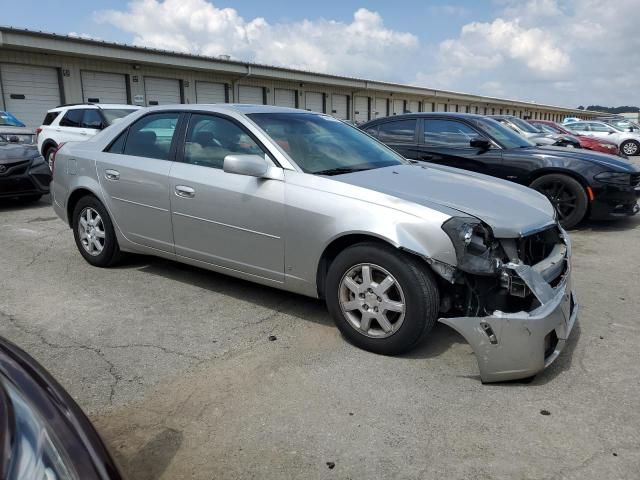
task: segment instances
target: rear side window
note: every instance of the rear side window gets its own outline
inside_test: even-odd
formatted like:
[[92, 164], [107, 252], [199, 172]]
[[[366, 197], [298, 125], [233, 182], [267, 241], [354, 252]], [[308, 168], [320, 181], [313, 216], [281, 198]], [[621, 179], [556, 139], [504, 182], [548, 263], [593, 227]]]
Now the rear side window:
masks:
[[97, 109], [88, 109], [84, 111], [82, 125], [83, 128], [99, 129], [103, 128], [103, 121], [102, 117]]
[[399, 142], [406, 143], [413, 143], [415, 138], [415, 131], [417, 120], [415, 119], [408, 120], [403, 120], [383, 123], [378, 126], [378, 137], [382, 142], [389, 143], [395, 143]]
[[68, 110], [64, 116], [60, 121], [60, 126], [65, 127], [74, 127], [78, 128], [81, 126], [83, 119], [83, 115], [84, 109], [74, 109], [72, 110]]
[[47, 113], [44, 119], [42, 124], [45, 126], [51, 125], [51, 124], [57, 117], [60, 113], [61, 112], [51, 112]]
[[180, 112], [166, 112], [164, 113], [150, 114], [140, 119], [130, 126], [123, 153], [127, 155], [168, 160], [172, 141], [174, 136], [180, 114]]
[[365, 129], [364, 131], [370, 135], [376, 138], [378, 137], [378, 126], [376, 125]]

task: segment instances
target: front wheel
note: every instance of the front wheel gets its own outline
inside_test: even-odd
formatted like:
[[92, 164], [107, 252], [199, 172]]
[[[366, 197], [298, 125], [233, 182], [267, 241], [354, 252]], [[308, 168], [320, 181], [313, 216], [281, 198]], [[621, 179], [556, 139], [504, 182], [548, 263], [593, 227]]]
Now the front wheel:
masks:
[[415, 346], [433, 327], [437, 319], [439, 303], [438, 287], [428, 268], [416, 259], [389, 246], [373, 243], [362, 243], [350, 247], [341, 252], [331, 264], [327, 277], [325, 290], [327, 307], [340, 331], [356, 346], [379, 354], [392, 355], [403, 353]]
[[538, 178], [531, 183], [530, 187], [540, 192], [548, 198], [556, 210], [561, 224], [566, 229], [573, 228], [583, 220], [586, 214], [588, 206], [588, 199], [584, 188], [578, 181], [571, 177], [561, 174], [549, 174]]
[[119, 260], [121, 255], [113, 226], [109, 216], [105, 208], [97, 198], [92, 196], [85, 196], [79, 200], [73, 211], [73, 229], [75, 241], [78, 249], [87, 262], [98, 267], [108, 267], [114, 265]]
[[640, 154], [640, 142], [633, 140], [628, 140], [623, 142], [620, 146], [620, 151], [628, 156], [634, 156]]

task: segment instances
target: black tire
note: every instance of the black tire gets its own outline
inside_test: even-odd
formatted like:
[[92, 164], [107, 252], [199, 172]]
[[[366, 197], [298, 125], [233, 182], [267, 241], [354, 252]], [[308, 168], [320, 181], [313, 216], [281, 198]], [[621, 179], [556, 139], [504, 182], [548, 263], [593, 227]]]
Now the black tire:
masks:
[[[73, 211], [72, 225], [74, 237], [78, 250], [87, 262], [94, 266], [103, 268], [115, 265], [121, 258], [121, 254], [113, 226], [107, 211], [100, 201], [92, 195], [88, 195], [81, 198], [77, 203]], [[102, 221], [104, 236], [104, 243], [102, 251], [98, 254], [93, 255], [88, 252], [83, 245], [80, 237], [79, 228], [81, 214], [88, 208], [91, 208], [99, 214]]]
[[46, 162], [50, 169], [52, 168], [52, 157], [57, 147], [53, 146], [49, 146], [44, 153], [44, 157]]
[[631, 156], [635, 156], [640, 154], [640, 142], [633, 140], [625, 140], [620, 146], [620, 152], [627, 156], [627, 157]]
[[[362, 243], [347, 248], [338, 255], [331, 264], [326, 278], [325, 293], [327, 307], [341, 333], [358, 347], [378, 354], [395, 355], [408, 351], [415, 346], [430, 332], [437, 320], [439, 308], [439, 293], [437, 284], [427, 266], [412, 256], [401, 252], [390, 246], [376, 243]], [[365, 263], [381, 267], [393, 276], [402, 289], [405, 307], [404, 318], [397, 329], [384, 338], [373, 338], [367, 335], [350, 323], [342, 309], [340, 300], [342, 280], [351, 269]]]
[[588, 199], [587, 194], [583, 186], [576, 180], [568, 175], [560, 174], [548, 174], [538, 178], [531, 183], [530, 187], [545, 195], [550, 201], [558, 213], [559, 219], [562, 226], [566, 229], [570, 229], [576, 226], [585, 218], [588, 208]]

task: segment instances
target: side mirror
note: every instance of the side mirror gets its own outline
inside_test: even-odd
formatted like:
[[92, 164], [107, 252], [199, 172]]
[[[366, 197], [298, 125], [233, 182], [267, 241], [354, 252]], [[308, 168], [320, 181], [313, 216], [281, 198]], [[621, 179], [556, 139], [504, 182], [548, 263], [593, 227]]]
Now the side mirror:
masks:
[[608, 133], [610, 135], [614, 134], [616, 132], [613, 130], [609, 130]]
[[223, 167], [224, 172], [256, 177], [264, 177], [267, 173], [270, 167], [264, 157], [257, 155], [237, 154], [239, 155], [228, 155], [224, 158]]
[[470, 147], [479, 149], [483, 151], [489, 150], [491, 146], [491, 144], [489, 140], [485, 138], [479, 137], [470, 140]]

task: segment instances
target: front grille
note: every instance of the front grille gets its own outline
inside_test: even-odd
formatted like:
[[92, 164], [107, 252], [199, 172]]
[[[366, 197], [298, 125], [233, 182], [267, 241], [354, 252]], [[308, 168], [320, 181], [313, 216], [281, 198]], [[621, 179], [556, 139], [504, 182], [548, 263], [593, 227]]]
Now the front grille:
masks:
[[32, 160], [22, 160], [15, 162], [2, 164], [3, 168], [4, 167], [0, 173], [0, 176], [5, 176], [3, 177], [14, 175], [19, 175], [24, 174], [27, 170]]
[[556, 245], [561, 242], [560, 233], [559, 228], [555, 225], [549, 228], [531, 235], [526, 236], [520, 239], [518, 243], [518, 252], [520, 260], [526, 265], [534, 265], [545, 259], [551, 252]]
[[0, 195], [9, 194], [15, 194], [27, 192], [32, 191], [36, 189], [33, 183], [28, 178], [24, 177], [15, 179], [11, 178], [7, 179], [0, 179]]

